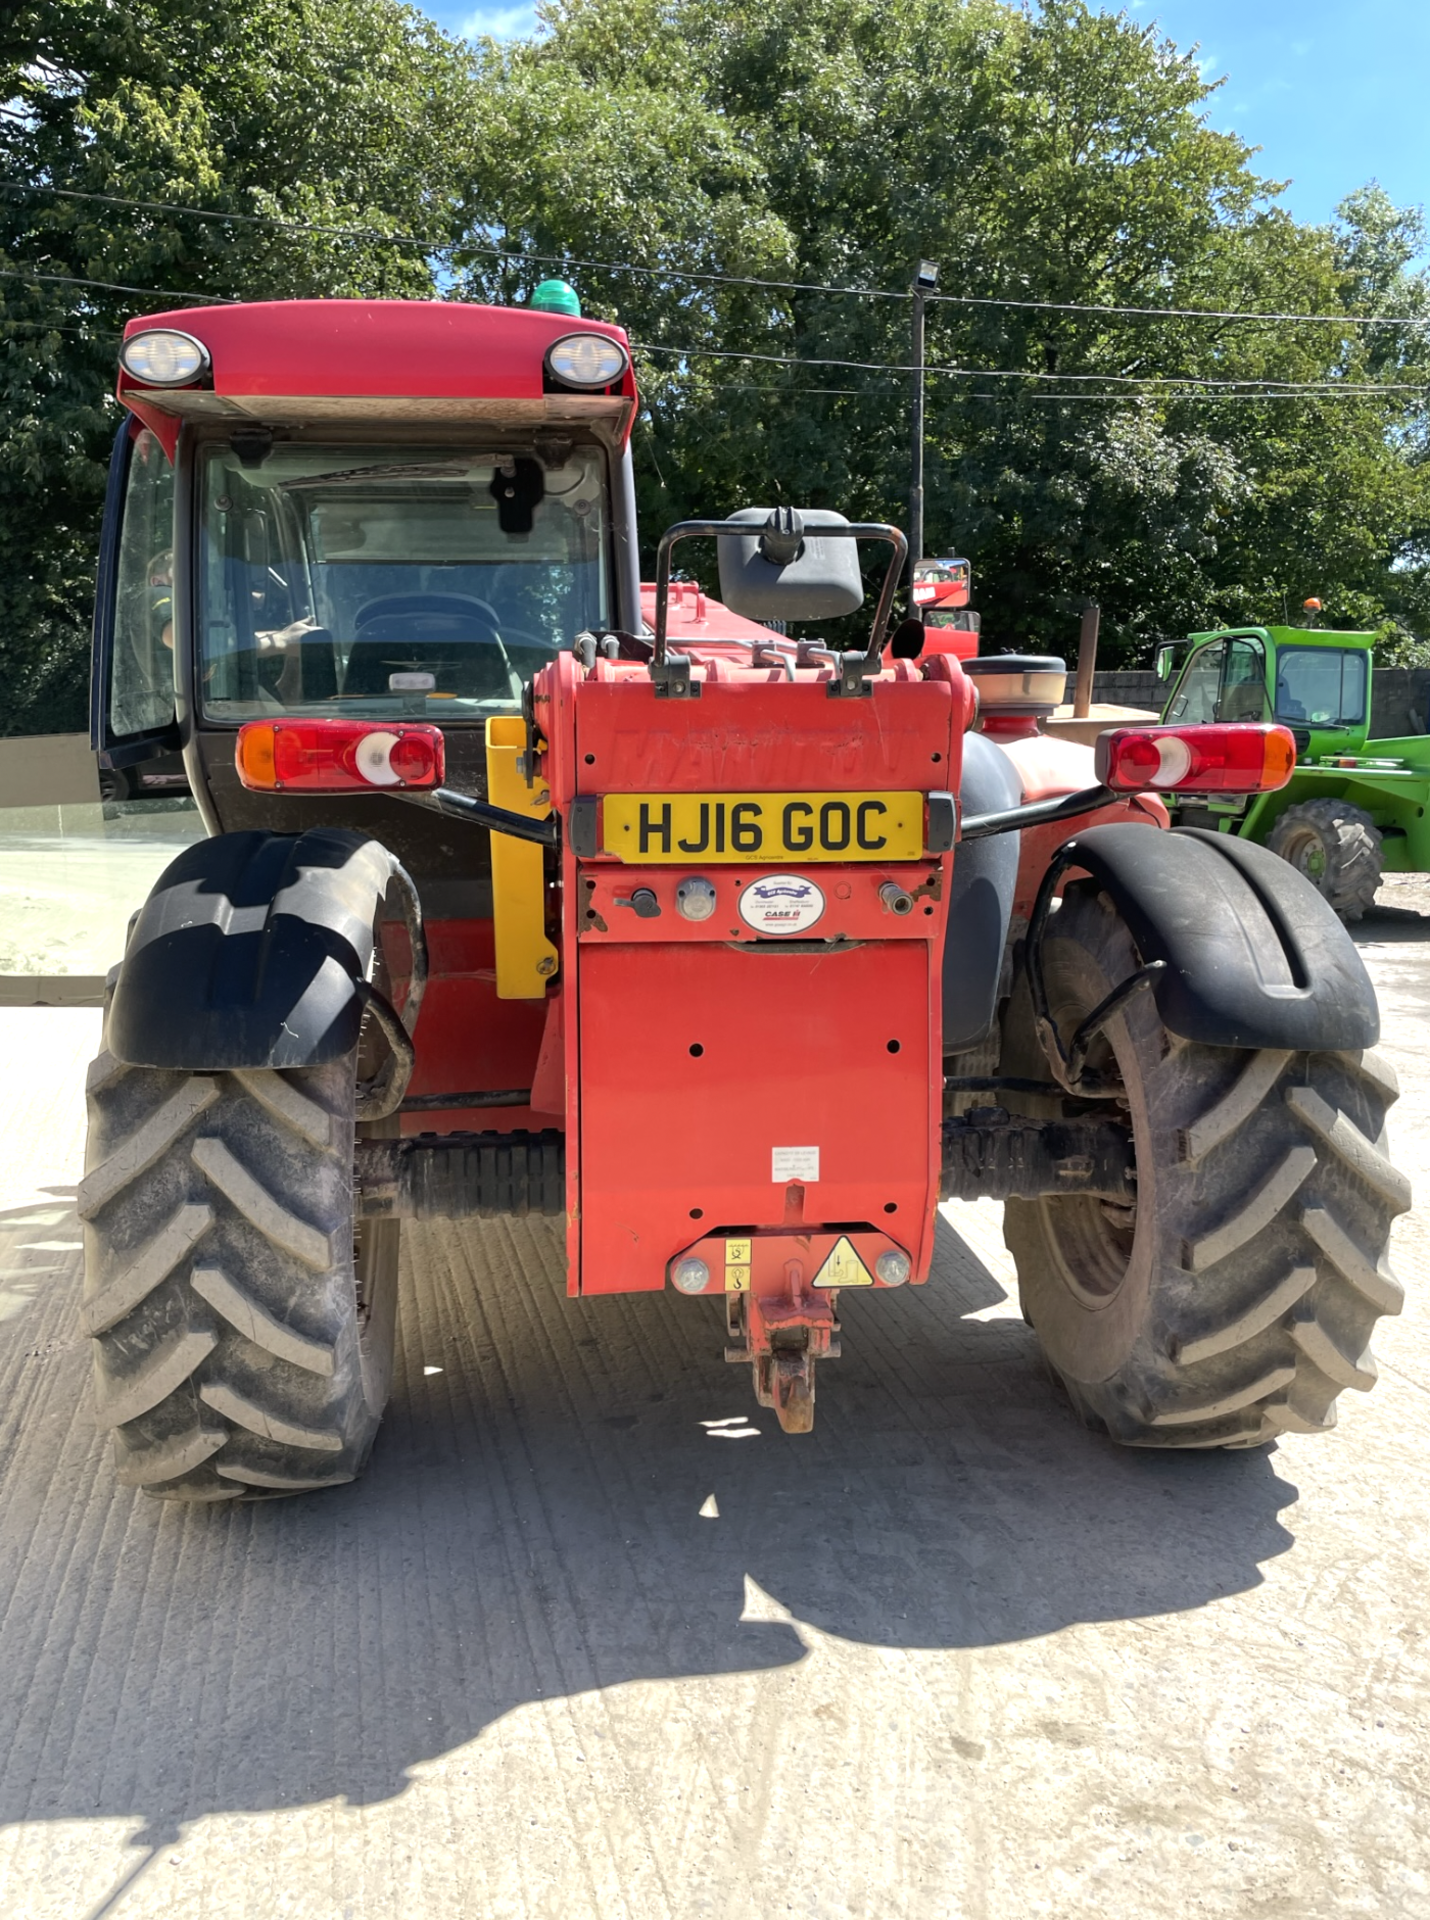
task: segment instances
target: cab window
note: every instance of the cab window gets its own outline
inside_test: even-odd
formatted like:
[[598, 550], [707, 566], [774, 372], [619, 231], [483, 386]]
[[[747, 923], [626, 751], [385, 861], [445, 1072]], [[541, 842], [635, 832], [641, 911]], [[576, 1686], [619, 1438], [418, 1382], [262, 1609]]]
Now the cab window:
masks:
[[1189, 661], [1175, 694], [1167, 710], [1166, 719], [1169, 724], [1207, 724], [1215, 719], [1225, 646], [1225, 642], [1214, 642], [1200, 649]]
[[596, 446], [567, 443], [546, 456], [500, 449], [279, 442], [256, 465], [223, 445], [208, 447], [201, 462], [201, 543], [198, 585], [199, 693], [207, 716], [239, 722], [271, 712], [414, 713], [454, 720], [519, 710], [523, 684], [581, 630], [611, 626], [609, 499], [604, 455]]
[[1365, 722], [1367, 694], [1367, 656], [1364, 651], [1332, 648], [1288, 647], [1281, 650], [1277, 658], [1276, 719], [1289, 724], [1331, 727], [1357, 727]]
[[1262, 721], [1265, 707], [1264, 659], [1261, 647], [1248, 638], [1213, 641], [1199, 650], [1190, 660], [1166, 714], [1168, 724], [1203, 724], [1233, 721]]
[[169, 725], [174, 717], [173, 618], [174, 481], [172, 467], [156, 437], [146, 430], [137, 433], [131, 453], [117, 561], [109, 714], [110, 733], [119, 739], [155, 732]]
[[1261, 722], [1265, 717], [1266, 699], [1264, 657], [1260, 645], [1245, 639], [1234, 639], [1228, 643], [1216, 719], [1223, 722]]

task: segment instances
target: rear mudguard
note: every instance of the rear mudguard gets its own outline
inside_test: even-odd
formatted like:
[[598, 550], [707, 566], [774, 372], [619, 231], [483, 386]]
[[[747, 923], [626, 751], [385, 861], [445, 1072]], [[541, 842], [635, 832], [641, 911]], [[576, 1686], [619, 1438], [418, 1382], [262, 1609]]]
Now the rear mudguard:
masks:
[[[1020, 834], [1011, 832], [961, 844], [956, 851], [950, 888], [942, 979], [943, 1052], [953, 1053], [972, 1049], [989, 1034], [995, 1018], [1005, 944], [1018, 873]], [[965, 734], [959, 798], [961, 815], [1001, 811], [1019, 805], [1023, 797], [1019, 773], [1007, 754], [980, 733]]]
[[412, 892], [399, 864], [380, 844], [357, 833], [320, 827], [295, 836], [248, 831], [220, 835], [187, 848], [163, 873], [138, 916], [116, 981], [107, 1027], [107, 1048], [124, 1064], [187, 1071], [310, 1067], [339, 1057], [356, 1045], [363, 1008], [354, 983], [366, 979], [372, 964], [375, 922], [390, 885]]
[[[1380, 1019], [1375, 994], [1357, 950], [1337, 916], [1312, 883], [1279, 857], [1246, 840], [1198, 829], [1149, 832], [1135, 824], [1092, 826], [1059, 849], [1058, 861], [1071, 878], [1084, 871], [1113, 899], [1145, 963], [1166, 962], [1154, 988], [1160, 1015], [1173, 1035], [1203, 1044], [1238, 1048], [1313, 1051], [1360, 1050], [1377, 1044]], [[1056, 936], [1055, 914], [1047, 924], [1046, 938]]]

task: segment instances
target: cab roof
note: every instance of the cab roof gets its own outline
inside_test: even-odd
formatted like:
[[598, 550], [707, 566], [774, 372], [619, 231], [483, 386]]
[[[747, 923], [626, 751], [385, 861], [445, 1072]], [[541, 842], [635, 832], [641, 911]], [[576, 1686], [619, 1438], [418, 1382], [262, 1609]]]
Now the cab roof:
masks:
[[189, 308], [137, 317], [126, 324], [125, 337], [156, 328], [175, 329], [199, 341], [208, 351], [212, 372], [201, 382], [175, 389], [150, 388], [120, 370], [117, 397], [172, 450], [180, 420], [225, 418], [287, 425], [342, 421], [587, 425], [623, 446], [636, 412], [636, 387], [630, 364], [616, 388], [595, 394], [548, 389], [544, 356], [556, 341], [579, 332], [614, 338], [630, 354], [625, 331], [611, 324], [521, 308], [497, 308], [456, 302], [297, 300]]
[[1373, 632], [1282, 626], [1250, 627], [1216, 628], [1192, 633], [1188, 637], [1189, 642], [1196, 644], [1220, 638], [1258, 638], [1278, 648], [1295, 645], [1346, 649], [1371, 650], [1377, 637]]

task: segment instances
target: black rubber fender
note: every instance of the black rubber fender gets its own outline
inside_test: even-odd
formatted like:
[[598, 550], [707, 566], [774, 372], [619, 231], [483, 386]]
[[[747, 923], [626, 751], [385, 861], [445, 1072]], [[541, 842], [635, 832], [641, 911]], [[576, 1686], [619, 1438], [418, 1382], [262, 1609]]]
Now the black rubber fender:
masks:
[[294, 836], [244, 830], [211, 838], [187, 848], [161, 875], [136, 919], [115, 986], [107, 1026], [107, 1049], [125, 1065], [185, 1071], [310, 1067], [339, 1058], [356, 1045], [363, 1008], [353, 984], [368, 975], [378, 908], [400, 866], [382, 844], [356, 832], [319, 827]]
[[[1139, 825], [1114, 823], [1092, 827], [1065, 844], [1057, 856], [1073, 879], [1080, 869], [1110, 896], [1127, 925], [1144, 964], [1166, 962], [1154, 990], [1161, 1018], [1173, 1035], [1202, 1044], [1247, 1049], [1358, 1051], [1377, 1044], [1380, 1023], [1376, 995], [1357, 949], [1330, 905], [1301, 873], [1256, 843], [1202, 829], [1151, 832]], [[1056, 938], [1056, 914], [1048, 922], [1047, 937]]]
[[[950, 1054], [974, 1047], [988, 1035], [996, 1018], [999, 980], [1018, 871], [1020, 834], [1010, 832], [960, 845], [955, 852], [949, 895], [946, 941], [942, 965], [943, 1051]], [[1018, 806], [1023, 798], [1020, 778], [1011, 760], [991, 740], [972, 732], [964, 737], [962, 775], [959, 789], [960, 815], [994, 812]]]

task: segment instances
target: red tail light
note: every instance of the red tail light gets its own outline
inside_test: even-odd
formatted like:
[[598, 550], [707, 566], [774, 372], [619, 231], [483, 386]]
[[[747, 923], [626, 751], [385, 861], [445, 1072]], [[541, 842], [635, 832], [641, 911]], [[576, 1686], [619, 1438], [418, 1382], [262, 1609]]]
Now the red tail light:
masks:
[[243, 787], [257, 791], [329, 792], [434, 787], [442, 783], [445, 770], [444, 738], [439, 728], [427, 724], [366, 723], [337, 719], [257, 721], [239, 728], [234, 761]]
[[1290, 730], [1275, 724], [1208, 724], [1185, 727], [1118, 728], [1100, 734], [1095, 745], [1095, 765], [1098, 782], [1117, 792], [1160, 791], [1224, 793], [1272, 791], [1287, 785], [1295, 765], [1296, 749]]

